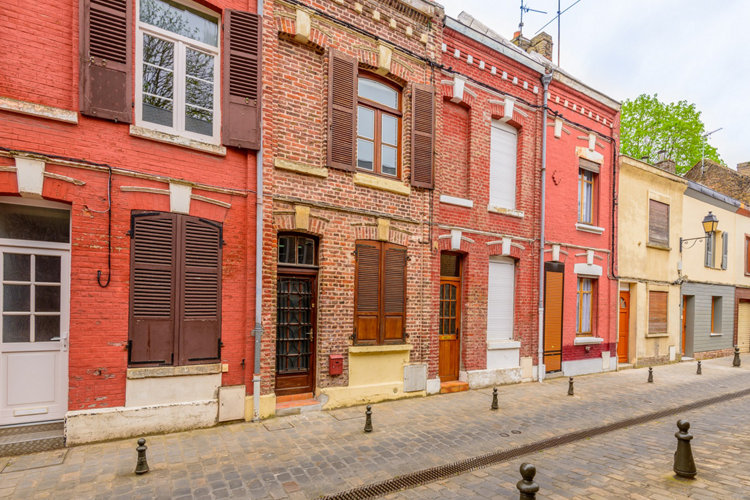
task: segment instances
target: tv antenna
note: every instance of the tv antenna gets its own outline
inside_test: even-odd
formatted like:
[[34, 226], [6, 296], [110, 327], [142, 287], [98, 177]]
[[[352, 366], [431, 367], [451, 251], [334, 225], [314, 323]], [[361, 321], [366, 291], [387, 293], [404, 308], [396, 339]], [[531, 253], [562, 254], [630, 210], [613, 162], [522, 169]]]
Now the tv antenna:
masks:
[[520, 10], [521, 12], [520, 16], [519, 31], [519, 37], [522, 33], [523, 27], [524, 26], [523, 19], [524, 13], [534, 12], [537, 13], [547, 14], [547, 12], [530, 8], [524, 0], [521, 0]]
[[537, 31], [535, 35], [540, 32], [546, 27], [554, 21], [557, 20], [557, 65], [560, 66], [560, 51], [561, 41], [560, 32], [561, 34], [560, 25], [560, 21], [561, 15], [566, 12], [582, 0], [577, 0], [565, 9], [561, 11], [561, 2], [562, 1], [558, 0], [558, 6], [557, 15], [548, 22]]

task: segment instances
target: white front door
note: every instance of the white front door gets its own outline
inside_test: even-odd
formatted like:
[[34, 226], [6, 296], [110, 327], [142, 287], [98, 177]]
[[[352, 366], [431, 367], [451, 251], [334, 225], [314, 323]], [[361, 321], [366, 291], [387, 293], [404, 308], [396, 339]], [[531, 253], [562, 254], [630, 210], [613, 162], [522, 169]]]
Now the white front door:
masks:
[[69, 307], [70, 299], [70, 252], [66, 250], [36, 248], [25, 246], [0, 246], [0, 311], [2, 318], [0, 322], [0, 425], [15, 424], [62, 419], [67, 411]]

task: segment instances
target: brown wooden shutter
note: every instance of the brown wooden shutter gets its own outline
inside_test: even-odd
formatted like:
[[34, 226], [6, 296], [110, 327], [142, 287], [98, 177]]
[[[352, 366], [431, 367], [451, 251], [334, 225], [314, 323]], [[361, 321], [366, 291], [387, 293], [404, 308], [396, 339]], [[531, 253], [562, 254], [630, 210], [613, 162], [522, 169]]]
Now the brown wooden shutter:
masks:
[[181, 243], [178, 247], [181, 262], [179, 308], [180, 306], [180, 342], [179, 357], [180, 364], [191, 364], [218, 361], [220, 357], [221, 311], [221, 228], [214, 223], [191, 217], [182, 217], [183, 222]]
[[649, 200], [649, 242], [667, 246], [669, 245], [669, 205], [655, 200]]
[[226, 10], [225, 21], [223, 76], [223, 108], [222, 112], [223, 144], [230, 146], [256, 150], [260, 148], [261, 100], [261, 62], [262, 18], [257, 14], [234, 10]]
[[132, 111], [132, 61], [132, 0], [82, 0], [80, 6], [80, 39], [79, 43], [80, 65], [79, 85], [81, 114], [127, 123], [131, 123]]
[[404, 341], [405, 321], [406, 285], [406, 257], [407, 253], [405, 248], [391, 244], [385, 244], [382, 280], [383, 309], [382, 318], [383, 343], [400, 343]]
[[173, 360], [175, 330], [173, 321], [175, 305], [176, 275], [176, 220], [173, 214], [151, 214], [143, 215], [135, 214], [133, 218], [131, 253], [130, 333], [129, 364], [171, 364]]
[[357, 97], [357, 79], [358, 63], [356, 59], [333, 49], [329, 53], [329, 74], [328, 79], [329, 91], [328, 114], [329, 125], [328, 138], [327, 163], [330, 167], [353, 171], [356, 166], [356, 135], [357, 123], [356, 119]]
[[411, 137], [412, 147], [411, 170], [411, 184], [418, 187], [433, 188], [433, 153], [434, 131], [434, 90], [431, 86], [418, 84], [414, 84], [412, 90], [412, 133]]
[[381, 257], [381, 247], [379, 242], [360, 241], [356, 243], [355, 299], [355, 320], [356, 342], [362, 344], [374, 344], [378, 342], [379, 336], [380, 302], [380, 279]]
[[668, 292], [660, 291], [649, 291], [649, 333], [667, 333], [667, 314]]

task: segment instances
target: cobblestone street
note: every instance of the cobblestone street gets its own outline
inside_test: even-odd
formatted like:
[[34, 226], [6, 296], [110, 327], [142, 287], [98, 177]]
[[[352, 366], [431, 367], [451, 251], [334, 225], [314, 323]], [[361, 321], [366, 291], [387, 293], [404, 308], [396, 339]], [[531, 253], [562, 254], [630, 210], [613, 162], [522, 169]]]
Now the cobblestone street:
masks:
[[[567, 378], [500, 387], [500, 411], [490, 412], [491, 389], [383, 403], [373, 406], [373, 434], [363, 434], [364, 407], [358, 407], [277, 418], [258, 423], [243, 423], [147, 438], [150, 474], [134, 476], [136, 439], [103, 443], [9, 459], [0, 459], [0, 498], [314, 498], [415, 471], [506, 449], [704, 399], [750, 388], [750, 370], [745, 360], [742, 368], [731, 368], [731, 357], [703, 361], [703, 376], [696, 375], [693, 361], [654, 368], [654, 384], [647, 384], [647, 370], [641, 369], [575, 378], [575, 397], [567, 396]], [[750, 408], [748, 396], [560, 446], [395, 494], [392, 498], [515, 498], [519, 464], [526, 461], [537, 465], [541, 498], [750, 498], [750, 437], [745, 427]], [[690, 420], [698, 478], [690, 483], [673, 479], [672, 467], [677, 417]]]

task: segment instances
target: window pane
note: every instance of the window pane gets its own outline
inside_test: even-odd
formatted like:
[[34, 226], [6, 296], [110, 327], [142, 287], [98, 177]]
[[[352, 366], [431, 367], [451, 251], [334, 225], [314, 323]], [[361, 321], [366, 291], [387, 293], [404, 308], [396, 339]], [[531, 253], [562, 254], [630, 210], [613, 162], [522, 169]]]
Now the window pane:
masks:
[[3, 316], [3, 342], [11, 343], [12, 342], [30, 342], [30, 316]]
[[177, 34], [214, 46], [218, 46], [218, 26], [217, 19], [199, 11], [170, 0], [141, 0], [140, 7], [140, 17], [141, 21]]
[[393, 147], [382, 145], [381, 148], [381, 169], [382, 173], [395, 176], [397, 173], [397, 149]]
[[24, 312], [30, 311], [30, 299], [31, 285], [3, 285], [3, 311]]
[[39, 282], [60, 283], [61, 271], [61, 257], [57, 256], [53, 256], [37, 255], [35, 258], [35, 281]]
[[35, 342], [52, 341], [53, 339], [58, 342], [60, 334], [60, 316], [55, 315], [51, 316], [35, 316]]
[[396, 109], [398, 108], [398, 92], [392, 88], [382, 83], [366, 78], [358, 78], [358, 92], [359, 96], [379, 103], [383, 105]]
[[0, 203], [0, 238], [45, 241], [65, 243], [69, 243], [70, 212], [66, 210], [51, 209], [21, 205]]
[[300, 264], [311, 265], [315, 264], [314, 259], [315, 248], [313, 240], [308, 238], [298, 238], [298, 258], [297, 263]]
[[362, 139], [358, 139], [357, 144], [357, 151], [358, 167], [364, 169], [369, 170], [373, 170], [374, 152], [373, 143], [369, 141]]
[[442, 253], [441, 256], [441, 276], [454, 277], [459, 277], [459, 260], [458, 255]]
[[360, 106], [358, 109], [358, 136], [364, 137], [370, 139], [374, 139], [374, 118], [375, 114], [373, 110]]
[[203, 135], [212, 136], [213, 134], [213, 111], [197, 108], [186, 104], [185, 113], [185, 129], [188, 131], [198, 133]]
[[40, 286], [38, 284], [35, 288], [35, 311], [40, 312], [60, 312], [60, 295], [61, 291], [59, 286]]
[[213, 82], [214, 78], [214, 64], [215, 56], [188, 48], [186, 50], [186, 75], [194, 77], [209, 82]]
[[150, 122], [172, 127], [173, 119], [172, 115], [174, 92], [173, 86], [174, 78], [174, 43], [144, 34], [143, 45], [143, 57], [144, 61], [143, 68], [143, 120]]
[[5, 253], [3, 256], [3, 279], [7, 281], [30, 281], [30, 255], [26, 254], [19, 254]]
[[278, 253], [278, 259], [279, 263], [294, 263], [294, 238], [290, 236], [283, 236], [279, 238]]
[[395, 146], [397, 145], [397, 126], [398, 122], [397, 118], [390, 115], [382, 114], [382, 126], [381, 141], [386, 144], [389, 144]]

